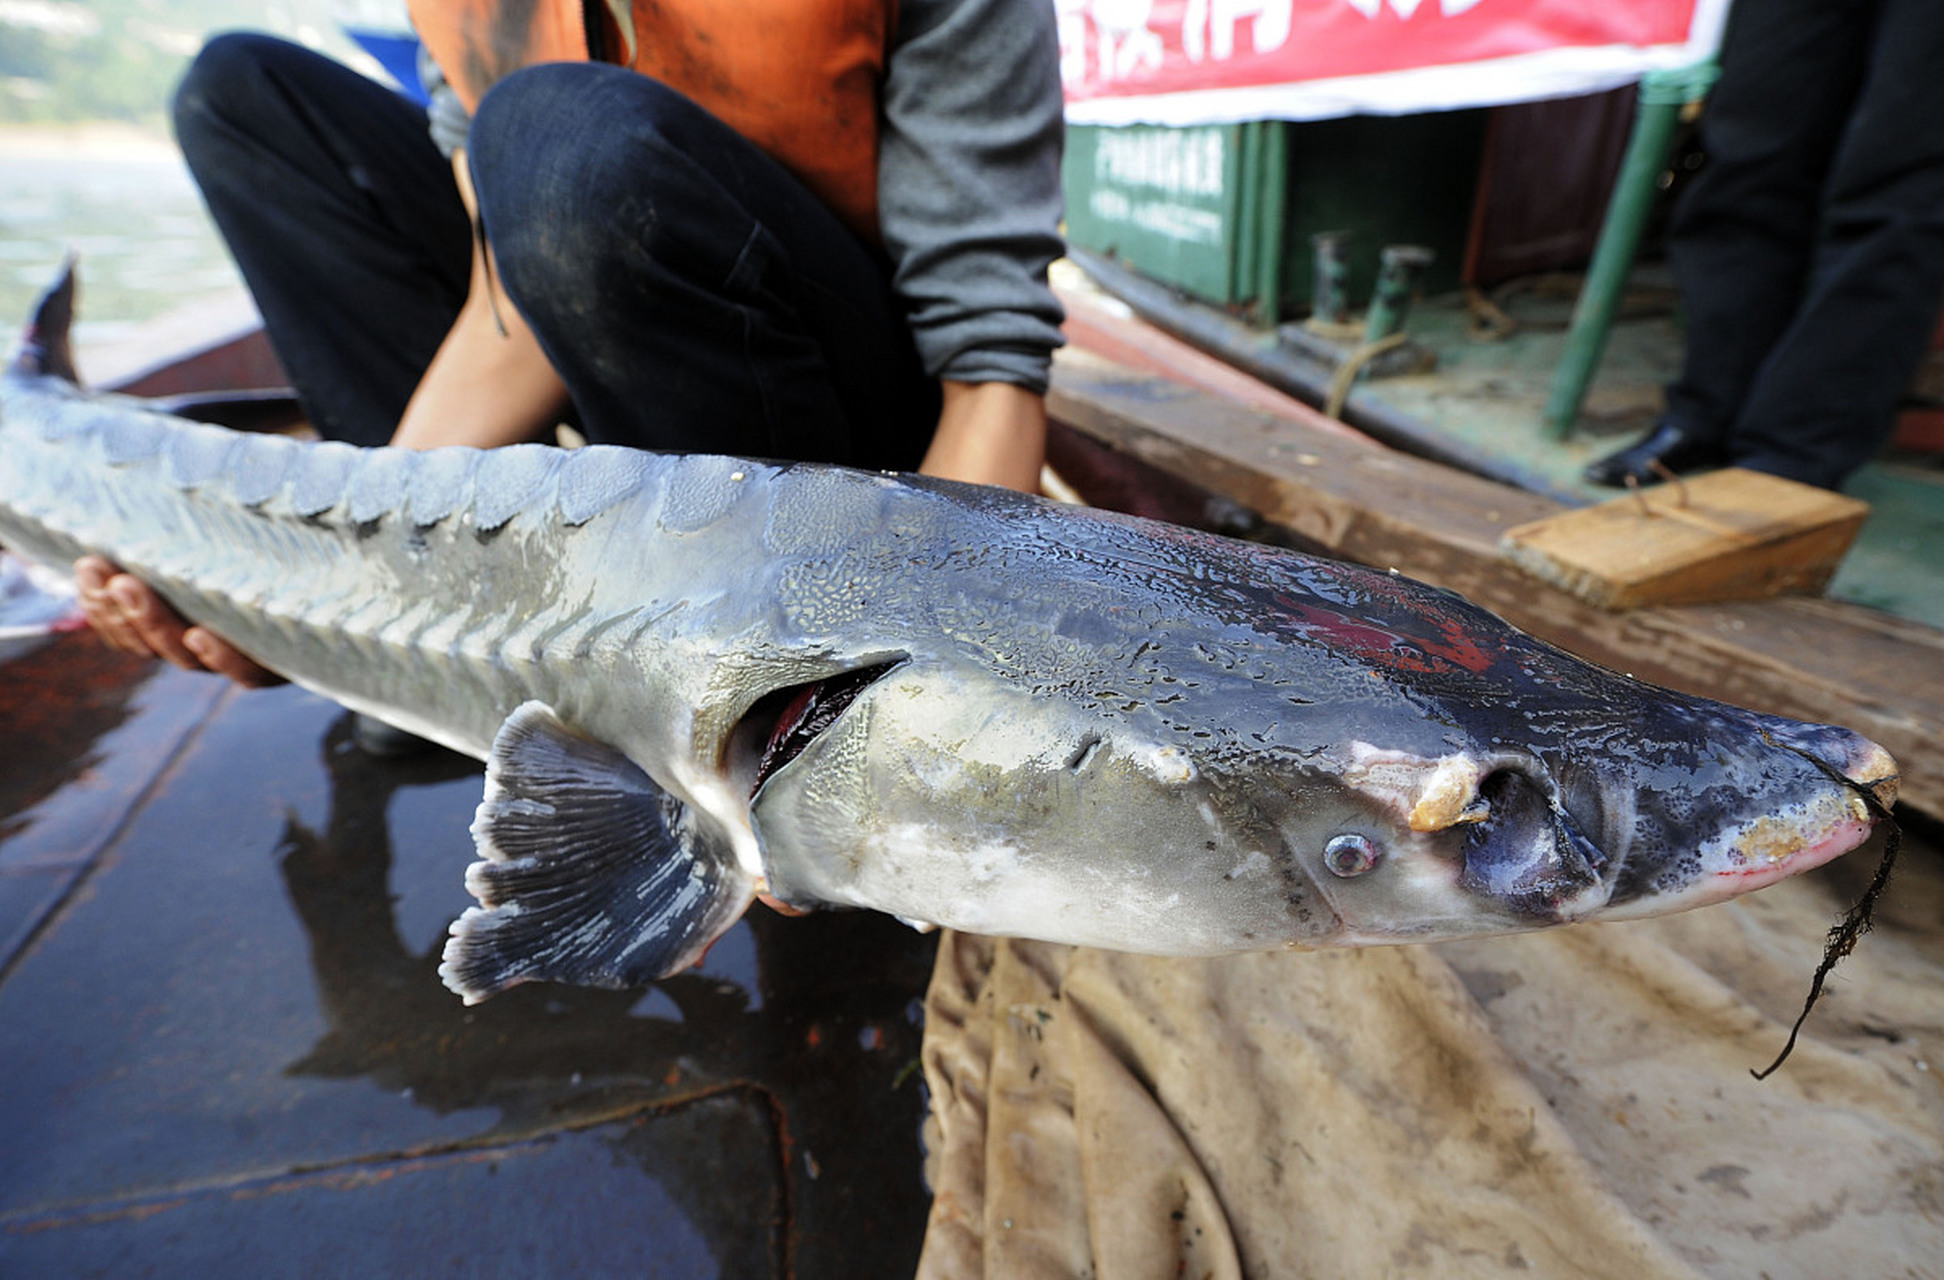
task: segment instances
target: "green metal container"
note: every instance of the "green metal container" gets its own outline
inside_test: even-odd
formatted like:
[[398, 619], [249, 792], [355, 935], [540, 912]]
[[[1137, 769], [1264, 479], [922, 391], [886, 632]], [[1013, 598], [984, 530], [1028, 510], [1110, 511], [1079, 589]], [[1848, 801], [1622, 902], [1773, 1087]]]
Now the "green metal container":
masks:
[[1074, 244], [1107, 254], [1146, 276], [1175, 286], [1204, 301], [1254, 313], [1259, 322], [1273, 322], [1279, 297], [1279, 254], [1262, 250], [1280, 243], [1283, 200], [1281, 124], [1266, 122], [1175, 129], [1144, 126], [1118, 128], [1076, 127], [1069, 130], [1064, 166], [1068, 235]]
[[1311, 237], [1323, 232], [1348, 231], [1345, 284], [1350, 307], [1361, 312], [1370, 302], [1384, 245], [1409, 244], [1429, 247], [1434, 254], [1421, 284], [1430, 293], [1457, 287], [1488, 116], [1483, 110], [1395, 117], [1358, 117], [1302, 123], [1271, 121], [1174, 129], [1150, 126], [1069, 128], [1065, 172], [1069, 240], [1199, 299], [1266, 325], [1309, 309], [1314, 271]]

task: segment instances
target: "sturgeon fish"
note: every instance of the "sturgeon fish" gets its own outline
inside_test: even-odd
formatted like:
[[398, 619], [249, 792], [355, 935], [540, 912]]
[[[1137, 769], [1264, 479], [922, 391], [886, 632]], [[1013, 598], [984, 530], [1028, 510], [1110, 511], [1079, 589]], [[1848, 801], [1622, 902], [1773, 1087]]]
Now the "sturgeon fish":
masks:
[[996, 490], [904, 475], [609, 448], [370, 449], [230, 432], [78, 389], [65, 350], [72, 284], [52, 292], [0, 386], [0, 543], [52, 565], [101, 552], [150, 582], [175, 607], [302, 686], [487, 763], [467, 886], [480, 901], [452, 926], [442, 976], [470, 1002], [527, 979], [630, 986], [685, 968], [764, 891], [787, 905], [871, 907], [922, 924], [1167, 955], [1413, 942], [1677, 912], [1759, 888], [1857, 847], [1895, 797], [1896, 765], [1882, 748], [1843, 728], [1790, 721], [1648, 686], [1544, 645], [1454, 594], [1371, 569]]

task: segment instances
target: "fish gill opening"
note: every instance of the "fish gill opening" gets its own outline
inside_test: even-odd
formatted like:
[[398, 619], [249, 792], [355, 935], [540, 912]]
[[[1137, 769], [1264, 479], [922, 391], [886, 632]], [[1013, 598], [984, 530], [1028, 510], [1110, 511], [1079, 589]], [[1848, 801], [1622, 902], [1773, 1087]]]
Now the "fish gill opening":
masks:
[[[1568, 777], [1563, 783], [1549, 764], [1535, 759], [1496, 765], [1478, 781], [1474, 799], [1458, 817], [1465, 828], [1461, 851], [1460, 885], [1523, 917], [1549, 923], [1573, 917], [1569, 914], [1597, 889], [1602, 905], [1611, 894], [1604, 807], [1594, 790]], [[1588, 831], [1602, 833], [1597, 840]]]
[[778, 689], [758, 700], [745, 714], [734, 733], [732, 755], [755, 761], [749, 784], [749, 794], [753, 796], [771, 776], [800, 755], [818, 736], [827, 731], [866, 689], [905, 663], [902, 656], [802, 684]]

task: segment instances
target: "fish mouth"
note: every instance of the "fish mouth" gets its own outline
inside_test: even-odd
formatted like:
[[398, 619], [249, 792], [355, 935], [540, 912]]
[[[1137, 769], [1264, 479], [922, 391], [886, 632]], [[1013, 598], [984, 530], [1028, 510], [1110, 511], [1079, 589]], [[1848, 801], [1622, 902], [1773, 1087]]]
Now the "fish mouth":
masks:
[[1759, 821], [1744, 832], [1742, 843], [1749, 856], [1749, 865], [1718, 873], [1738, 880], [1736, 891], [1756, 888], [1822, 865], [1864, 844], [1880, 820], [1888, 820], [1898, 793], [1901, 772], [1894, 759], [1882, 746], [1851, 732], [1819, 726], [1790, 726], [1763, 731], [1766, 740], [1807, 760], [1846, 792], [1833, 794], [1820, 804], [1805, 803], [1797, 823], [1776, 823], [1790, 830], [1779, 840], [1772, 839]]
[[1721, 903], [1810, 871], [1858, 848], [1868, 841], [1878, 823], [1853, 796], [1847, 804], [1807, 804], [1798, 813], [1756, 820], [1717, 840], [1728, 852], [1703, 850], [1702, 860], [1716, 865], [1681, 888], [1640, 893], [1612, 903], [1595, 913], [1602, 920], [1619, 921], [1667, 914]]
[[1819, 835], [1805, 839], [1797, 836], [1785, 849], [1764, 855], [1759, 854], [1762, 841], [1758, 832], [1748, 843], [1759, 851], [1748, 865], [1716, 872], [1716, 881], [1728, 883], [1732, 894], [1757, 889], [1823, 865], [1855, 849], [1868, 839], [1875, 825], [1867, 816], [1836, 822]]
[[1831, 784], [1778, 811], [1748, 819], [1702, 845], [1696, 855], [1703, 869], [1681, 888], [1632, 894], [1599, 913], [1602, 919], [1627, 919], [1710, 905], [1767, 887], [1830, 862], [1866, 844], [1880, 823], [1891, 821], [1889, 808], [1897, 796], [1899, 773], [1894, 759], [1881, 746], [1848, 731], [1824, 726], [1787, 724], [1762, 728], [1764, 742], [1804, 759]]
[[753, 797], [773, 775], [803, 753], [818, 738], [829, 731], [867, 689], [905, 664], [908, 659], [904, 655], [848, 670], [813, 681], [777, 690], [758, 701], [744, 717], [735, 735], [744, 744], [760, 744], [760, 750], [744, 749], [755, 761], [747, 793]]
[[1804, 802], [1795, 821], [1755, 822], [1741, 836], [1749, 864], [1719, 874], [1740, 880], [1735, 891], [1757, 888], [1820, 866], [1864, 844], [1880, 821], [1890, 821], [1900, 782], [1900, 767], [1884, 747], [1855, 733], [1834, 727], [1786, 722], [1762, 730], [1763, 739], [1806, 760], [1840, 789], [1817, 801]]

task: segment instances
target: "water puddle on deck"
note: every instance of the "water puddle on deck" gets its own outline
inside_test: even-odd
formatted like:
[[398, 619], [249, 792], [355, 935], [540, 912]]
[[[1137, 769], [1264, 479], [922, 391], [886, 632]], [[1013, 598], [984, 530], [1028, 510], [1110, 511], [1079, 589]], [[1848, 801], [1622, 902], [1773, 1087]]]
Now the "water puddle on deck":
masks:
[[0, 1275], [118, 1273], [135, 1264], [155, 1274], [301, 1274], [326, 1257], [334, 1274], [820, 1275], [909, 1274], [928, 1205], [920, 1177], [917, 1001], [929, 976], [933, 942], [880, 915], [839, 912], [790, 921], [758, 909], [719, 943], [704, 965], [639, 991], [599, 991], [531, 983], [469, 1009], [436, 976], [447, 924], [471, 902], [463, 888], [481, 766], [443, 751], [381, 761], [354, 747], [343, 711], [295, 687], [236, 694], [220, 681], [109, 655], [88, 635], [68, 635], [0, 670], [0, 720], [17, 728], [0, 817], [0, 883], [49, 890], [0, 974]]

